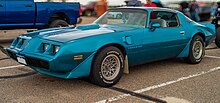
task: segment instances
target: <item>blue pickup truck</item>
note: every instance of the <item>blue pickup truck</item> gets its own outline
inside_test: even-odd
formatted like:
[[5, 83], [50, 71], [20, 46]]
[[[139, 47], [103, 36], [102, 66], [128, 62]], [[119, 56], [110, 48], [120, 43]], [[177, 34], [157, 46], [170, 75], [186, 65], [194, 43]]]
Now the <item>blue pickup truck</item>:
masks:
[[75, 2], [73, 3], [66, 3], [46, 2], [34, 2], [34, 0], [0, 0], [0, 29], [25, 28], [34, 28], [41, 29], [51, 27], [61, 27], [71, 25], [73, 25], [77, 23], [77, 19], [79, 18], [79, 14], [80, 4]]

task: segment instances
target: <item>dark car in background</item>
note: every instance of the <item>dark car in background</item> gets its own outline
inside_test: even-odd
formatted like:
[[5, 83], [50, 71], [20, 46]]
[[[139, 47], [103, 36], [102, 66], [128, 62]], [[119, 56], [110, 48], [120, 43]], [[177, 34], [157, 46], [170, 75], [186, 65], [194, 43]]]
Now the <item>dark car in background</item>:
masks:
[[199, 7], [199, 14], [201, 21], [206, 21], [210, 19], [211, 15], [211, 6], [209, 5], [199, 5], [200, 9]]
[[90, 1], [89, 3], [85, 5], [81, 5], [82, 11], [82, 15], [85, 16], [95, 16], [96, 15], [95, 10], [95, 1]]
[[216, 28], [216, 37], [215, 44], [218, 45], [216, 46], [220, 48], [220, 2], [217, 2], [218, 6], [219, 5], [216, 12], [214, 17], [212, 21], [212, 24], [214, 24]]
[[[199, 6], [199, 12], [200, 20], [202, 21], [206, 21], [210, 19], [211, 15], [211, 4], [210, 3], [198, 2]], [[170, 8], [178, 10], [180, 10], [180, 6], [181, 8], [180, 3], [182, 2], [171, 2], [173, 3], [169, 3], [163, 6]], [[187, 9], [186, 9], [185, 13], [188, 14], [189, 14], [189, 8]], [[188, 13], [186, 13], [187, 11]]]

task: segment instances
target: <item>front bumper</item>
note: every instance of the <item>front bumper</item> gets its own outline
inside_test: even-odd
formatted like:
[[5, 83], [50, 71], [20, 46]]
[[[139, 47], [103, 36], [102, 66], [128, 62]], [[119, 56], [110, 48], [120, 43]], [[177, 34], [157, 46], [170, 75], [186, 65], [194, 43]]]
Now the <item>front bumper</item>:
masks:
[[[93, 58], [95, 53], [94, 51], [88, 51], [80, 52], [76, 50], [74, 52], [67, 44], [67, 46], [57, 42], [36, 38], [37, 39], [30, 38], [23, 36], [21, 36], [16, 39], [13, 42], [6, 50], [6, 54], [16, 61], [20, 63], [30, 67], [40, 73], [44, 74], [61, 78], [69, 79], [70, 78], [76, 78], [89, 76]], [[55, 54], [51, 54], [50, 52], [53, 45], [60, 45], [61, 49]], [[43, 52], [42, 51], [42, 43], [46, 43], [50, 44], [47, 50]], [[78, 60], [74, 60], [74, 57], [81, 54], [83, 55], [83, 59]]]
[[[92, 54], [86, 59], [82, 62], [76, 66], [74, 66], [71, 70], [65, 71], [61, 71], [64, 69], [65, 69], [65, 64], [59, 63], [56, 58], [52, 58], [44, 57], [34, 54], [30, 54], [26, 53], [25, 54], [21, 52], [17, 52], [9, 48], [7, 50], [8, 57], [9, 56], [13, 59], [18, 62], [17, 57], [22, 56], [25, 60], [27, 64], [25, 65], [27, 66], [42, 74], [43, 74], [55, 77], [66, 79], [77, 78], [86, 77], [90, 75], [90, 70], [92, 63], [93, 58], [95, 54], [95, 53]], [[61, 67], [62, 67], [64, 68], [60, 68]], [[62, 66], [63, 64], [64, 66]]]

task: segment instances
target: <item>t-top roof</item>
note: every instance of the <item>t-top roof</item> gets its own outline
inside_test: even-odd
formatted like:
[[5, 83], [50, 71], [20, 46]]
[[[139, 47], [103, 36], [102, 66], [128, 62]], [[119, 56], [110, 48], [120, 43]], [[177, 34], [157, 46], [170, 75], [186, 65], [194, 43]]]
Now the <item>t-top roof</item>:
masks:
[[139, 9], [144, 10], [159, 11], [163, 11], [174, 12], [176, 13], [177, 11], [173, 9], [166, 8], [154, 7], [120, 7], [118, 8], [111, 9], [109, 10], [120, 9], [138, 9], [141, 10]]

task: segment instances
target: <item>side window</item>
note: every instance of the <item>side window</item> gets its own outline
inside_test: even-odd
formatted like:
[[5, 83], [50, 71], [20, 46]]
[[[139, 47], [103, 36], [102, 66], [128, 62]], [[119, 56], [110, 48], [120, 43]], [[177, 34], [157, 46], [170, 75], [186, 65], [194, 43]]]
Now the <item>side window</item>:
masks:
[[150, 25], [152, 25], [154, 23], [158, 23], [160, 24], [162, 28], [175, 27], [179, 27], [180, 23], [179, 22], [178, 17], [176, 13], [167, 12], [159, 11], [153, 11], [155, 12], [151, 12], [150, 21]]

